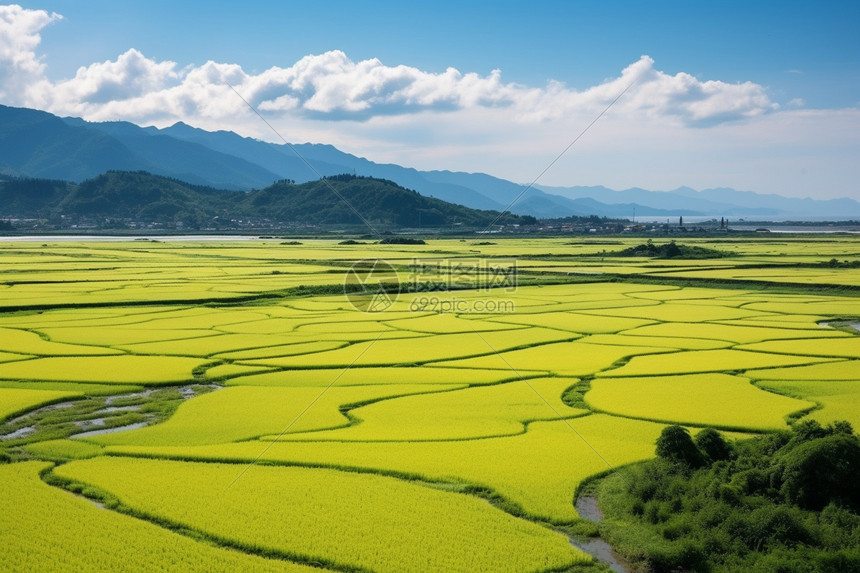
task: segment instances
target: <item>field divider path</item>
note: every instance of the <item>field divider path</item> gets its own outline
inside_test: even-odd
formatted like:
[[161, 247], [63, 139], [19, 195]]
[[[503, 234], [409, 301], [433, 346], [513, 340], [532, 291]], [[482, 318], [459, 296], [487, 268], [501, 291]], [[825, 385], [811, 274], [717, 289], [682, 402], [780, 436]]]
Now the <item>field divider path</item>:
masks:
[[109, 492], [95, 486], [55, 475], [53, 467], [39, 473], [43, 482], [60, 490], [85, 499], [104, 510], [139, 520], [198, 542], [207, 543], [217, 547], [263, 558], [313, 567], [320, 571], [334, 571], [346, 573], [374, 573], [370, 570], [319, 556], [304, 555], [269, 547], [262, 547], [249, 543], [245, 543], [173, 520], [161, 515], [156, 515], [140, 509], [128, 506]]
[[[613, 466], [579, 431], [574, 428], [562, 414], [541, 394], [534, 387], [526, 378], [522, 377], [516, 369], [505, 359], [503, 355], [499, 352], [476, 330], [473, 331], [477, 334], [492, 351], [492, 353], [499, 357], [507, 366], [514, 373], [553, 411], [558, 420], [563, 421], [568, 428], [607, 466], [610, 470], [616, 470]], [[627, 482], [626, 477], [619, 475], [626, 484]]]
[[[517, 423], [521, 426], [517, 432], [487, 433], [461, 437], [418, 437], [412, 436], [404, 438], [353, 438], [345, 439], [342, 435], [338, 436], [339, 431], [366, 421], [352, 413], [351, 410], [370, 405], [406, 398], [420, 398], [433, 395], [448, 394], [471, 390], [483, 390], [525, 381], [525, 380], [513, 377], [507, 380], [487, 384], [473, 385], [465, 384], [453, 387], [417, 393], [400, 394], [367, 400], [363, 402], [342, 405], [339, 410], [351, 423], [335, 428], [323, 428], [298, 432], [291, 434], [292, 438], [284, 439], [276, 437], [275, 441], [284, 442], [305, 441], [312, 442], [347, 441], [351, 443], [403, 443], [426, 442], [462, 442], [514, 437], [525, 434], [532, 423], [552, 421], [556, 421], [556, 416], [546, 417], [533, 417], [518, 419]], [[576, 407], [581, 412], [571, 412], [564, 418], [573, 419], [592, 414], [586, 407]], [[554, 376], [533, 375], [526, 378], [533, 380], [549, 378], [555, 378], [567, 380], [566, 377]], [[239, 441], [267, 441], [272, 439], [270, 434]], [[332, 436], [321, 438], [313, 434], [330, 431], [334, 432]], [[576, 386], [577, 382], [573, 382], [570, 387]], [[303, 439], [295, 440], [296, 436]]]
[[227, 486], [224, 491], [228, 490], [240, 479], [245, 475], [250, 468], [260, 460], [271, 447], [287, 433], [300, 418], [322, 398], [325, 394], [352, 366], [356, 362], [368, 351], [379, 338], [382, 333], [380, 333], [361, 353], [357, 355], [351, 364], [344, 369], [333, 379], [331, 383], [324, 387], [322, 391], [285, 427], [275, 440], [272, 440], [251, 463], [247, 464], [243, 470]]

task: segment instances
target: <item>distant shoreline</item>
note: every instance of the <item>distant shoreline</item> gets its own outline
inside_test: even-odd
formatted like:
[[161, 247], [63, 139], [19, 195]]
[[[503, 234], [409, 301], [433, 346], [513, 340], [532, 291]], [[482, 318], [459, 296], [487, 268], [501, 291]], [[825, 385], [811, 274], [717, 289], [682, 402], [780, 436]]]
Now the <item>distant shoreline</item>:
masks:
[[[307, 235], [303, 233], [278, 235], [269, 235], [256, 233], [212, 234], [201, 233], [171, 234], [105, 234], [61, 232], [57, 234], [16, 234], [0, 235], [0, 242], [71, 242], [79, 241], [102, 242], [194, 242], [232, 242], [256, 240], [276, 241], [299, 238], [309, 240], [337, 240], [355, 233]], [[788, 234], [792, 235], [813, 234], [840, 234], [855, 235], [860, 234], [860, 224], [844, 223], [795, 223], [788, 224], [776, 223], [746, 223], [734, 224], [729, 227], [730, 232], [746, 234]], [[529, 237], [538, 238], [555, 238], [571, 236], [571, 233], [524, 233], [507, 235], [503, 234], [495, 235], [496, 239]], [[428, 230], [428, 234], [440, 240], [475, 236], [471, 235], [439, 235]], [[640, 237], [646, 235], [641, 233], [615, 233], [616, 237]], [[712, 236], [691, 233], [690, 237], [700, 239]], [[726, 235], [714, 233], [712, 237], [724, 239]]]
[[860, 224], [827, 224], [815, 223], [797, 224], [764, 223], [760, 224], [739, 224], [731, 225], [731, 229], [737, 231], [750, 232], [754, 232], [760, 229], [766, 229], [771, 232], [782, 233], [800, 234], [805, 233], [828, 234], [841, 233], [860, 233]]
[[[197, 235], [193, 234], [181, 235], [123, 235], [73, 234], [59, 234], [55, 235], [16, 235], [0, 236], [0, 242], [67, 242], [82, 241], [105, 242], [130, 242], [137, 241], [141, 242], [158, 241], [195, 241], [218, 242], [256, 240], [265, 238], [257, 234], [244, 235], [240, 234], [230, 235]], [[268, 237], [269, 241], [275, 238]]]

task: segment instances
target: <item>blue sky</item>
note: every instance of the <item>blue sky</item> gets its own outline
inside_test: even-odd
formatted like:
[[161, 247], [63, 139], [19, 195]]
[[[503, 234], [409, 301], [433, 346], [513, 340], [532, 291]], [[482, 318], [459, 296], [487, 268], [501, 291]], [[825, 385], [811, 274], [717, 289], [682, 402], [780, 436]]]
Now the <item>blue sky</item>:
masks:
[[552, 78], [582, 89], [600, 81], [646, 53], [668, 73], [684, 71], [700, 77], [732, 82], [753, 81], [767, 86], [787, 100], [801, 98], [816, 108], [860, 105], [860, 2], [640, 1], [517, 1], [477, 2], [282, 2], [215, 3], [196, 0], [131, 2], [100, 0], [22, 1], [21, 6], [54, 11], [66, 16], [42, 39], [52, 77], [71, 76], [80, 65], [113, 58], [133, 46], [155, 59], [198, 65], [208, 60], [237, 63], [250, 71], [261, 71], [274, 65], [288, 66], [303, 56], [340, 48], [354, 60], [378, 58], [388, 65], [403, 64], [438, 73], [449, 67], [486, 74], [500, 68], [506, 80], [538, 85]]
[[[664, 189], [687, 185], [699, 188], [724, 186], [797, 196], [858, 197], [858, 109], [860, 105], [860, 2], [633, 2], [259, 2], [235, 3], [145, 1], [48, 0], [22, 3], [23, 16], [42, 9], [49, 17], [29, 25], [34, 67], [22, 78], [0, 66], [0, 101], [98, 120], [119, 119], [162, 126], [180, 120], [209, 129], [230, 129], [249, 136], [275, 140], [258, 119], [224, 102], [217, 85], [231, 78], [288, 140], [330, 143], [355, 154], [421, 168], [483, 171], [518, 181], [530, 181], [631, 80], [637, 84], [542, 182], [557, 185], [602, 184], [616, 188], [635, 186]], [[302, 65], [317, 72], [297, 81]], [[199, 78], [204, 76], [214, 84], [204, 89]]]

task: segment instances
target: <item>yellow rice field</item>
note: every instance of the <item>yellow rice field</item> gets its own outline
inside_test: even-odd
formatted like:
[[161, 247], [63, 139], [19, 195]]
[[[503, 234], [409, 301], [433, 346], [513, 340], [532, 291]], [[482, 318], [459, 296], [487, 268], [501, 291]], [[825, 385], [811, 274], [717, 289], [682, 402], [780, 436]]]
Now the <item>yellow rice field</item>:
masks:
[[52, 390], [5, 388], [0, 387], [0, 420], [35, 407], [54, 402], [58, 402], [66, 398], [82, 395], [78, 393]]
[[267, 559], [202, 543], [146, 521], [98, 508], [90, 502], [47, 485], [39, 477], [39, 472], [49, 468], [51, 464], [34, 461], [0, 466], [4, 495], [0, 496], [0, 538], [3, 548], [0, 563], [5, 571], [52, 571], [73, 573], [83, 571], [114, 571], [147, 573], [152, 571], [170, 569], [205, 572], [262, 571], [268, 572], [309, 573], [320, 570], [286, 561]]
[[[582, 524], [573, 497], [587, 479], [654, 456], [655, 440], [667, 424], [718, 428], [731, 439], [788, 428], [795, 420], [848, 421], [860, 427], [860, 331], [860, 284], [853, 269], [815, 267], [823, 256], [845, 259], [860, 251], [856, 237], [828, 237], [813, 244], [792, 237], [719, 243], [734, 255], [716, 260], [657, 260], [602, 256], [642, 241], [621, 235], [613, 246], [589, 239], [493, 238], [492, 245], [436, 237], [424, 245], [340, 245], [333, 239], [303, 239], [300, 246], [269, 239], [228, 242], [0, 242], [0, 463], [0, 518], [1, 570], [402, 571], [576, 571], [590, 560], [553, 526]], [[383, 313], [363, 313], [341, 289], [353, 260], [385, 257], [405, 283], [422, 267], [428, 280], [442, 280], [436, 267], [477, 268], [475, 260], [516, 262], [518, 284], [486, 289], [468, 272], [457, 278], [477, 282], [455, 291], [402, 292]], [[812, 281], [829, 281], [833, 289], [803, 286]], [[707, 239], [690, 237], [683, 242], [707, 247]]]
[[265, 548], [303, 561], [390, 572], [450, 571], [455, 572], [551, 569], [587, 560], [563, 535], [510, 516], [478, 499], [381, 476], [305, 468], [254, 468], [239, 480], [235, 480], [242, 467], [231, 464], [206, 464], [106, 457], [100, 457], [61, 466], [55, 470], [58, 475], [98, 486], [116, 495], [123, 502], [138, 510], [213, 535], [232, 538], [241, 543]]
[[785, 429], [789, 414], [813, 408], [814, 403], [771, 393], [752, 385], [747, 378], [725, 374], [714, 373], [640, 378], [603, 378], [594, 380], [585, 398], [590, 407], [608, 413], [624, 416], [665, 422], [757, 431], [779, 429]]

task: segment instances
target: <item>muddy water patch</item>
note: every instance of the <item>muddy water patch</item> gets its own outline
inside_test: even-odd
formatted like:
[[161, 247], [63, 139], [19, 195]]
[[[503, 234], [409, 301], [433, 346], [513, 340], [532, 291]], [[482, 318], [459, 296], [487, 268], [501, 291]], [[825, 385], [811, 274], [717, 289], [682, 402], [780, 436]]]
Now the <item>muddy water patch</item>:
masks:
[[179, 388], [180, 396], [185, 400], [192, 398], [198, 395], [197, 389], [207, 388], [211, 391], [215, 391], [225, 387], [220, 385], [214, 384], [203, 385], [197, 384], [199, 385], [187, 386]]
[[75, 439], [79, 439], [112, 433], [142, 428], [148, 425], [146, 421], [112, 428], [107, 428], [77, 433], [69, 437]]
[[14, 425], [35, 415], [42, 414], [48, 412], [74, 407], [78, 400], [74, 400], [72, 401], [62, 402], [45, 406], [32, 410], [21, 415], [6, 421], [6, 425]]
[[582, 518], [599, 524], [603, 519], [603, 515], [598, 506], [596, 498], [592, 496], [581, 496], [577, 501], [575, 507], [578, 513]]
[[610, 545], [600, 538], [596, 538], [585, 541], [578, 541], [571, 539], [571, 544], [581, 550], [590, 555], [602, 563], [606, 565], [615, 573], [631, 573], [632, 571], [629, 565], [616, 555]]
[[138, 392], [127, 394], [122, 394], [109, 397], [105, 399], [105, 405], [109, 406], [118, 400], [132, 399], [137, 398], [148, 398], [152, 393], [153, 389], [146, 389], [146, 390]]
[[839, 330], [849, 330], [856, 334], [860, 334], [860, 322], [854, 321], [844, 321], [834, 320], [832, 321], [818, 322], [817, 325], [823, 328], [829, 328]]
[[82, 429], [86, 429], [94, 427], [101, 427], [105, 426], [105, 422], [104, 418], [98, 418], [94, 419], [84, 420], [75, 421], [74, 423], [77, 427]]
[[109, 406], [105, 408], [100, 409], [92, 413], [95, 414], [108, 414], [120, 412], [129, 412], [138, 411], [142, 408], [142, 404], [136, 404], [138, 405], [118, 406]]
[[[599, 538], [594, 538], [583, 540], [569, 537], [571, 544], [607, 566], [615, 573], [631, 573], [632, 569], [629, 563], [616, 553], [607, 542]], [[594, 496], [584, 495], [577, 499], [575, 507], [581, 518], [596, 523], [601, 523], [603, 515]]]
[[0, 436], [0, 440], [11, 440], [25, 437], [35, 432], [36, 426], [29, 426], [23, 427], [13, 432], [1, 435]]

